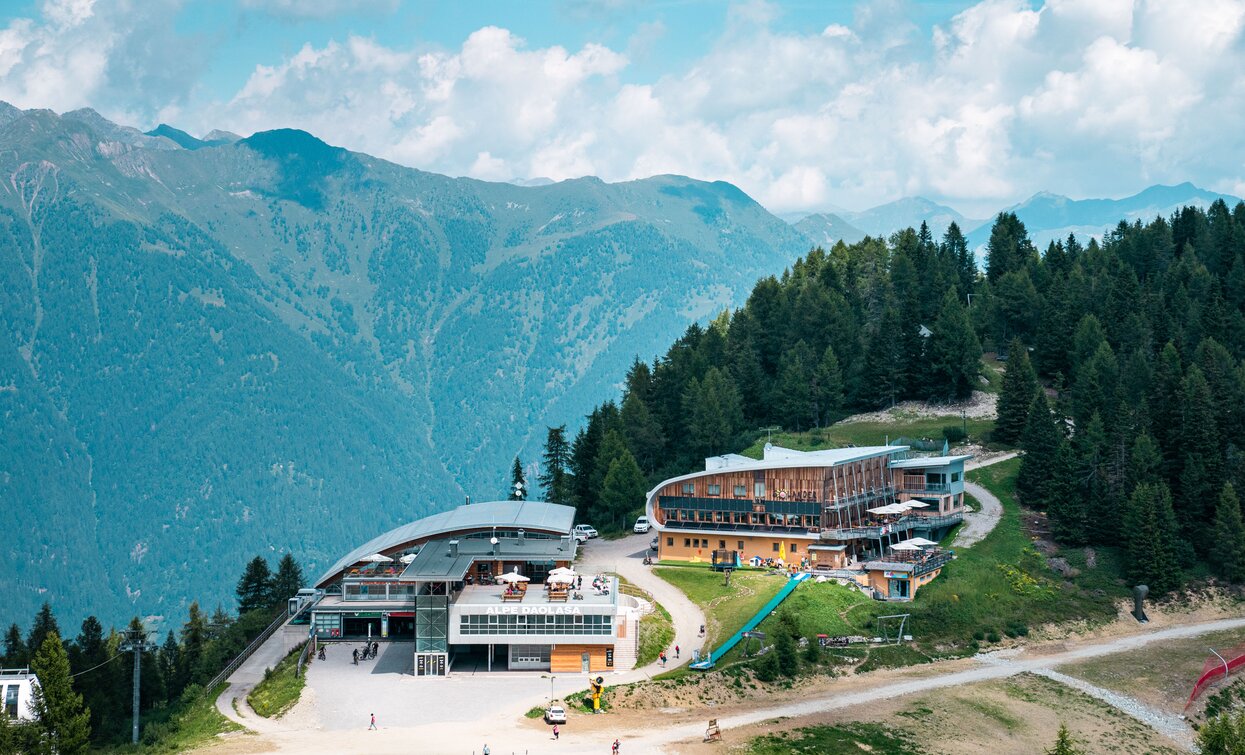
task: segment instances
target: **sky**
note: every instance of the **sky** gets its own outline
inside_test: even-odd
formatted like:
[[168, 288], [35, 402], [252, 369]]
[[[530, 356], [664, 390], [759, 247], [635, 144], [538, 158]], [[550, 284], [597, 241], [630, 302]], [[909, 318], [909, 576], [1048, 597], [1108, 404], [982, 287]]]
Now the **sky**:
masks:
[[200, 136], [216, 128], [244, 135], [276, 127], [303, 128], [328, 142], [428, 171], [491, 180], [596, 176], [618, 182], [667, 172], [735, 183], [775, 213], [862, 208], [908, 196], [924, 196], [980, 218], [1042, 190], [1078, 197], [1124, 197], [1153, 184], [1191, 181], [1205, 188], [1245, 196], [1245, 0], [1069, 0], [722, 2], [695, 0], [582, 0], [438, 2], [387, 0], [0, 0], [0, 98], [19, 107], [66, 111], [90, 106], [114, 121], [146, 130], [163, 121]]

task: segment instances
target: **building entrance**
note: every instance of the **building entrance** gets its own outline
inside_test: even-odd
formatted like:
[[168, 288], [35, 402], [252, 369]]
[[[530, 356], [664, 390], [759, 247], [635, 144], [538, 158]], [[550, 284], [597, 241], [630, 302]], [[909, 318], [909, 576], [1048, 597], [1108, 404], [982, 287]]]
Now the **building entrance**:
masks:
[[378, 613], [375, 617], [343, 617], [343, 637], [350, 638], [365, 638], [369, 636], [369, 628], [371, 637], [375, 639], [381, 639], [381, 619]]

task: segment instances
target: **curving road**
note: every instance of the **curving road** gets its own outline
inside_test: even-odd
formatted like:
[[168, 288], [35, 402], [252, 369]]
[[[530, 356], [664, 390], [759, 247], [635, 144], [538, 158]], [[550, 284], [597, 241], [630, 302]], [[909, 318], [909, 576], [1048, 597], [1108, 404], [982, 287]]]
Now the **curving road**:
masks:
[[[965, 491], [978, 502], [978, 510], [966, 514], [962, 525], [951, 545], [954, 548], [965, 548], [976, 544], [986, 537], [1000, 521], [1002, 513], [1002, 505], [998, 498], [982, 486], [965, 480]], [[1003, 462], [1018, 456], [1018, 452], [1014, 451], [979, 461], [971, 460], [964, 465], [968, 471]]]

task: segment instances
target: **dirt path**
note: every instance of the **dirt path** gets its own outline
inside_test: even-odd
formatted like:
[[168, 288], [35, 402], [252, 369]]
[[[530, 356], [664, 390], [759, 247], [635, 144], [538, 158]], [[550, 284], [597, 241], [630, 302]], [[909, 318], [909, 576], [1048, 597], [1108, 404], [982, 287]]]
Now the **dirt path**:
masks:
[[[978, 484], [965, 481], [965, 491], [975, 499], [978, 505], [978, 510], [966, 514], [963, 525], [952, 543], [952, 548], [966, 548], [979, 542], [991, 532], [1001, 519], [1002, 505], [998, 498]], [[969, 471], [1002, 462], [1016, 457], [1019, 452], [1010, 452], [978, 460], [971, 460], [964, 465]]]

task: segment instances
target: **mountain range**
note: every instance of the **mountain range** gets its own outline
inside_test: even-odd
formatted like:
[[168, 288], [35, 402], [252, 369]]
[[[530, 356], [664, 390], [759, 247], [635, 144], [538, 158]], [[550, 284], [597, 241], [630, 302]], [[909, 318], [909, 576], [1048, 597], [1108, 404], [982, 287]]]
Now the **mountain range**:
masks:
[[[0, 529], [0, 623], [26, 620], [44, 599], [66, 618], [95, 613], [115, 624], [134, 614], [179, 620], [191, 599], [230, 607], [235, 580], [249, 557], [293, 552], [311, 574], [379, 531], [464, 501], [504, 497], [516, 454], [532, 473], [548, 425], [577, 425], [600, 398], [613, 395], [633, 358], [652, 358], [688, 326], [741, 303], [758, 278], [779, 273], [812, 245], [879, 235], [926, 220], [939, 235], [948, 223], [974, 224], [944, 205], [913, 197], [861, 212], [840, 211], [780, 220], [733, 185], [666, 175], [615, 184], [592, 178], [496, 183], [431, 174], [332, 146], [301, 130], [274, 130], [243, 137], [218, 130], [200, 138], [164, 124], [144, 134], [87, 110], [57, 114], [0, 104], [0, 359]], [[1040, 195], [1015, 208], [1036, 236], [1073, 227], [1103, 229], [1124, 217], [1207, 200], [1211, 193], [1184, 185], [1155, 188], [1127, 200], [1070, 200]]]
[[165, 126], [145, 134], [84, 110], [62, 114], [2, 106], [0, 115], [0, 416], [6, 418], [0, 457], [0, 596], [0, 622], [25, 621], [45, 599], [67, 618], [92, 612], [114, 622], [133, 614], [181, 618], [190, 599], [231, 607], [234, 582], [251, 555], [293, 552], [312, 574], [353, 546], [392, 526], [463, 502], [504, 497], [514, 456], [532, 466], [549, 425], [576, 425], [602, 396], [612, 395], [634, 357], [650, 358], [692, 323], [739, 304], [757, 278], [780, 271], [807, 249], [808, 240], [732, 185], [671, 176], [611, 184], [590, 178], [524, 187], [427, 173], [328, 145], [304, 131], [283, 130], [199, 139]]

